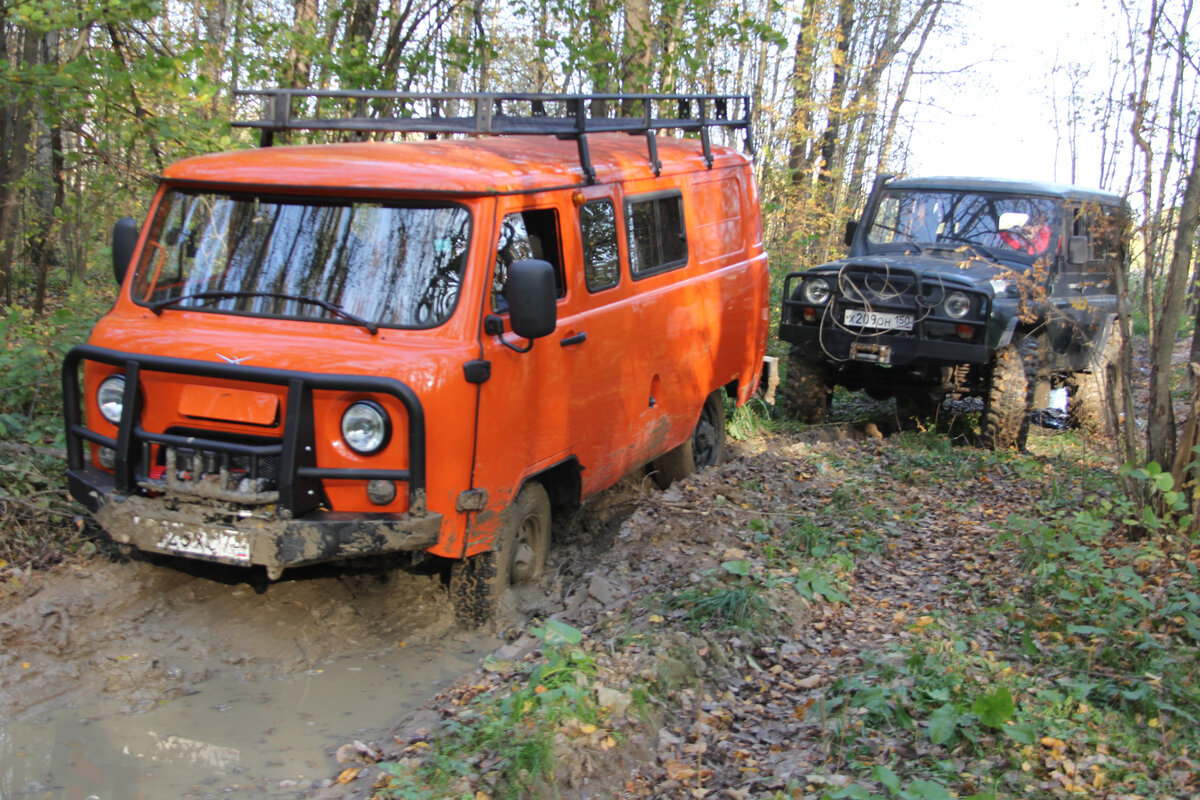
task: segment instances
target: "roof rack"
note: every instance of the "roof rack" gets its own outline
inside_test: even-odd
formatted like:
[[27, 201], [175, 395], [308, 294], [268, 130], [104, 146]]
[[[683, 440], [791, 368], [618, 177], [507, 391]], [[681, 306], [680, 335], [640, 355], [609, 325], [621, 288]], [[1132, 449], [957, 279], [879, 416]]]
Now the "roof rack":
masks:
[[[707, 167], [713, 167], [710, 131], [715, 128], [743, 130], [747, 152], [754, 155], [748, 95], [670, 94], [411, 93], [367, 90], [262, 89], [236, 91], [237, 97], [260, 97], [263, 101], [263, 119], [233, 121], [233, 127], [260, 128], [260, 146], [272, 146], [275, 133], [299, 130], [346, 131], [360, 135], [370, 132], [421, 133], [432, 139], [441, 134], [501, 135], [548, 135], [577, 141], [580, 163], [589, 184], [595, 182], [595, 171], [591, 163], [587, 133], [618, 132], [645, 136], [649, 160], [657, 177], [661, 171], [656, 142], [657, 130], [699, 132]], [[353, 101], [353, 115], [326, 117], [319, 116], [323, 100]], [[343, 111], [346, 104], [338, 103], [337, 111]]]

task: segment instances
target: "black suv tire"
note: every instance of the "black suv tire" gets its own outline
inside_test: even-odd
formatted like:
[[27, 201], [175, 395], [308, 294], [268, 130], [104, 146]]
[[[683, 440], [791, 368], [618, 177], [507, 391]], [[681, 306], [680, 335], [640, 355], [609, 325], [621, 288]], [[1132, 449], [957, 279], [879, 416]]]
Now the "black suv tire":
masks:
[[995, 351], [988, 366], [989, 371], [980, 428], [980, 437], [982, 446], [993, 449], [1024, 449], [1028, 432], [1028, 382], [1020, 350], [1015, 343]]
[[1106, 410], [1109, 403], [1107, 380], [1108, 365], [1118, 362], [1122, 341], [1120, 331], [1114, 328], [1105, 346], [1095, 370], [1088, 372], [1072, 372], [1067, 381], [1068, 393], [1068, 422], [1070, 427], [1081, 430], [1086, 437], [1102, 436], [1107, 431]]
[[818, 361], [810, 357], [798, 346], [793, 346], [789, 349], [786, 379], [778, 388], [778, 402], [785, 416], [806, 423], [813, 424], [823, 422], [828, 411], [832, 387], [825, 367]]

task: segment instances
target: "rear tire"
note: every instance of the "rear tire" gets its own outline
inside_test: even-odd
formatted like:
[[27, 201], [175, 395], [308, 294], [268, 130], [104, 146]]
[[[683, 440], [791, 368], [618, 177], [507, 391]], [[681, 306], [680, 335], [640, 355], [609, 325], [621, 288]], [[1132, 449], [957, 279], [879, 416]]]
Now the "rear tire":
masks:
[[1115, 328], [1108, 339], [1095, 370], [1088, 372], [1072, 372], [1067, 380], [1068, 394], [1068, 427], [1080, 430], [1087, 438], [1108, 434], [1107, 409], [1109, 402], [1107, 379], [1108, 366], [1118, 361], [1121, 345], [1121, 333]]
[[1029, 427], [1028, 402], [1028, 381], [1020, 352], [1016, 344], [999, 349], [993, 354], [985, 391], [983, 415], [981, 421], [980, 439], [982, 447], [999, 450], [1015, 449], [1024, 450]]
[[723, 393], [719, 390], [709, 395], [702, 408], [700, 416], [691, 436], [680, 445], [650, 463], [655, 483], [662, 489], [666, 489], [674, 482], [690, 475], [698, 470], [719, 464], [723, 459], [726, 439]]
[[778, 388], [779, 403], [784, 415], [804, 423], [813, 424], [823, 422], [828, 411], [832, 387], [825, 367], [804, 353], [799, 346], [793, 345], [789, 350], [786, 380]]
[[551, 534], [551, 508], [547, 492], [537, 481], [525, 484], [505, 514], [500, 531], [492, 549], [452, 563], [449, 586], [455, 617], [460, 624], [469, 627], [479, 627], [494, 618], [510, 586], [525, 584], [536, 580], [543, 572]]

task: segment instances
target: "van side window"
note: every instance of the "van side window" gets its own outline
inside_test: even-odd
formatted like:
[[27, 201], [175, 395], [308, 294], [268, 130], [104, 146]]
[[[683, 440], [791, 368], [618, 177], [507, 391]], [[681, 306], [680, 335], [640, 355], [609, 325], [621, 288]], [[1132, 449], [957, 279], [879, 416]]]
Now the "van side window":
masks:
[[591, 293], [617, 285], [619, 281], [619, 264], [615, 206], [610, 200], [603, 199], [587, 203], [580, 208], [580, 222], [582, 236], [586, 286]]
[[631, 273], [635, 279], [685, 265], [687, 261], [687, 248], [682, 197], [678, 191], [631, 198], [626, 205]]
[[559, 243], [557, 214], [553, 209], [542, 209], [510, 213], [502, 221], [497, 246], [492, 285], [491, 307], [494, 312], [501, 313], [507, 311], [508, 305], [505, 295], [508, 267], [518, 261], [529, 259], [545, 260], [554, 266], [557, 292], [559, 298], [565, 297], [565, 287]]

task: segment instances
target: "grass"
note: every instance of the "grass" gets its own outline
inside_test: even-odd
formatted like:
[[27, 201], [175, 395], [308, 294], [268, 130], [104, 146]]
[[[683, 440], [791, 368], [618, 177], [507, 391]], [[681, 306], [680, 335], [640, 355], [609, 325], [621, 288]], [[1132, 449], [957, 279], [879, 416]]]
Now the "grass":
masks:
[[[888, 470], [902, 481], [995, 473], [1018, 485], [1046, 486], [1046, 493], [1030, 493], [1028, 512], [996, 522], [995, 548], [1017, 547], [1026, 578], [994, 575], [990, 602], [977, 614], [927, 620], [905, 648], [875, 655], [864, 670], [836, 683], [829, 706], [855, 712], [840, 719], [863, 721], [850, 738], [834, 715], [827, 735], [846, 738], [837, 768], [856, 777], [850, 785], [823, 794], [826, 798], [1093, 796], [1187, 797], [1198, 788], [1179, 776], [1195, 774], [1200, 716], [1200, 590], [1196, 544], [1187, 533], [1189, 519], [1170, 512], [1149, 524], [1135, 513], [1135, 505], [1113, 491], [1113, 473], [1082, 461], [1072, 445], [1044, 458], [969, 451], [946, 456], [940, 447], [923, 448], [912, 438], [896, 449]], [[878, 750], [855, 746], [881, 733], [915, 743], [924, 756], [880, 760]], [[1153, 469], [1140, 479], [1154, 481]]]
[[388, 800], [462, 796], [479, 797], [479, 786], [501, 787], [502, 796], [547, 797], [559, 737], [596, 736], [606, 715], [593, 690], [596, 672], [594, 658], [581, 647], [583, 634], [571, 626], [552, 620], [543, 628], [531, 631], [543, 641], [542, 658], [525, 673], [518, 672], [506, 686], [478, 694], [456, 717], [441, 727], [432, 741], [416, 743], [414, 757], [381, 765], [383, 776], [373, 797]]

